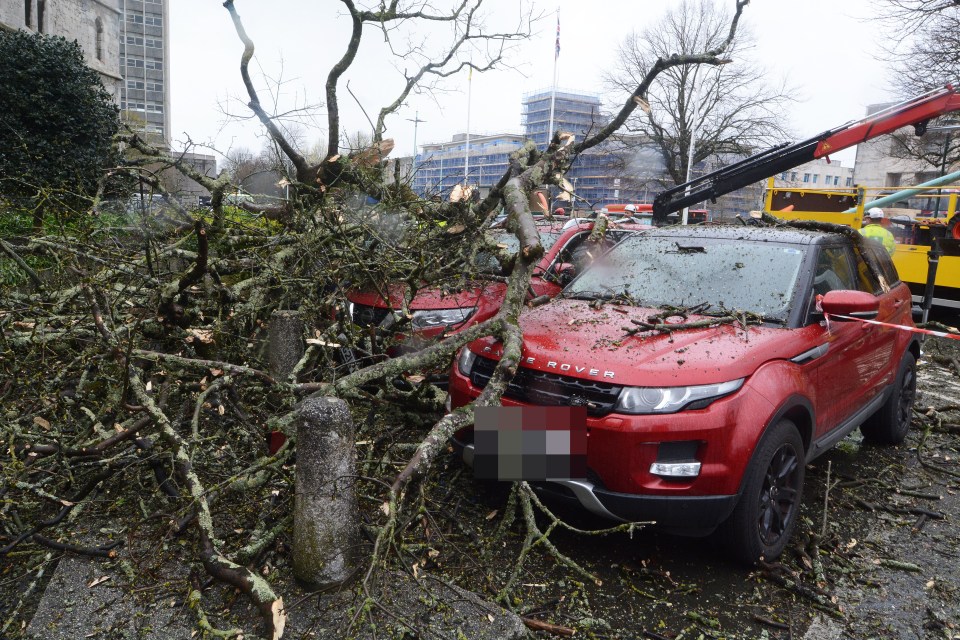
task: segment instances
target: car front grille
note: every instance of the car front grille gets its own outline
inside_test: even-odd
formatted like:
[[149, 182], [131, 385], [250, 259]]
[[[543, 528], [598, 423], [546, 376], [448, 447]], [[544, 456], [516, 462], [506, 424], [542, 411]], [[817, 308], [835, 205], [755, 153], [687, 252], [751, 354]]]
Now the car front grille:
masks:
[[390, 311], [388, 308], [358, 304], [354, 303], [352, 311], [352, 321], [358, 326], [363, 327], [378, 326], [386, 318]]
[[[520, 367], [505, 391], [504, 397], [515, 400], [536, 405], [553, 406], [586, 406], [588, 415], [594, 417], [602, 416], [611, 412], [615, 406], [622, 387], [604, 382], [587, 380]], [[470, 378], [473, 385], [482, 388], [487, 385], [497, 364], [495, 360], [478, 356], [471, 371]]]

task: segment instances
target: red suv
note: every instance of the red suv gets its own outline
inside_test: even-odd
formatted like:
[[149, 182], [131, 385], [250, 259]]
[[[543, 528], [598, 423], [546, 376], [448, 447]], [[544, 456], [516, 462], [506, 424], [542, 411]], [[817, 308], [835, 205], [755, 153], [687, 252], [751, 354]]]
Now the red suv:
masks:
[[[806, 464], [858, 427], [871, 442], [900, 443], [908, 430], [915, 393], [919, 343], [914, 333], [858, 321], [875, 318], [887, 323], [912, 326], [911, 295], [884, 251], [870, 243], [854, 243], [847, 236], [790, 229], [719, 227], [667, 227], [630, 236], [572, 281], [552, 303], [521, 314], [524, 346], [521, 365], [503, 397], [503, 406], [534, 405], [586, 406], [587, 419], [587, 468], [585, 477], [533, 484], [539, 492], [578, 504], [597, 515], [620, 521], [653, 521], [670, 530], [702, 536], [720, 527], [735, 556], [749, 562], [780, 555], [796, 524]], [[500, 345], [488, 337], [463, 348], [452, 371], [449, 384], [451, 407], [463, 406], [481, 394], [500, 356]], [[454, 437], [469, 464], [473, 458], [472, 433], [465, 429]], [[661, 324], [661, 330], [647, 330], [631, 320]], [[738, 322], [708, 322], [732, 314]]]
[[[475, 287], [456, 292], [448, 292], [438, 288], [429, 288], [418, 291], [409, 305], [412, 315], [410, 324], [402, 330], [414, 333], [414, 337], [406, 336], [387, 352], [391, 355], [424, 347], [423, 343], [449, 333], [454, 333], [490, 318], [498, 312], [505, 297], [507, 285], [503, 278], [485, 279], [480, 277]], [[530, 295], [554, 297], [597, 254], [613, 245], [631, 231], [650, 229], [648, 225], [611, 223], [607, 230], [602, 247], [588, 249], [584, 243], [594, 226], [593, 220], [569, 219], [565, 221], [541, 221], [536, 224], [545, 253], [535, 269], [531, 282]], [[352, 321], [362, 327], [378, 326], [388, 330], [392, 324], [391, 311], [401, 308], [403, 286], [395, 285], [389, 288], [388, 301], [377, 291], [352, 292], [348, 296]], [[510, 253], [515, 253], [519, 246], [516, 236], [509, 231], [498, 229], [492, 232], [494, 241]], [[499, 273], [501, 267], [490, 253], [478, 257], [480, 271]]]

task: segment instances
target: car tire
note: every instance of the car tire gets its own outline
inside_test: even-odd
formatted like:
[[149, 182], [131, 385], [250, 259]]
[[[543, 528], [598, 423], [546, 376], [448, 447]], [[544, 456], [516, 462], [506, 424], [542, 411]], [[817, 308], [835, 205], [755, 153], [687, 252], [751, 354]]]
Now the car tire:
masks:
[[911, 424], [913, 407], [916, 397], [916, 387], [917, 381], [915, 356], [907, 350], [900, 364], [892, 393], [880, 408], [861, 425], [860, 430], [866, 440], [877, 444], [892, 445], [902, 443]]
[[731, 515], [720, 527], [721, 538], [731, 556], [751, 566], [761, 559], [771, 561], [781, 554], [792, 534], [798, 520], [805, 470], [805, 451], [802, 439], [794, 423], [787, 419], [782, 419], [769, 429], [762, 439], [746, 470], [738, 503]]

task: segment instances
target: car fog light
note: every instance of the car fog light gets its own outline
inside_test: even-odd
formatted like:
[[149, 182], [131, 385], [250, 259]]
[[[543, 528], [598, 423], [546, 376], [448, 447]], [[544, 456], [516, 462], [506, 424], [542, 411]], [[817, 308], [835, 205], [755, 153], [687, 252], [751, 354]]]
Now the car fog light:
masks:
[[669, 478], [695, 478], [700, 474], [701, 462], [654, 462], [650, 468], [650, 473], [657, 476]]

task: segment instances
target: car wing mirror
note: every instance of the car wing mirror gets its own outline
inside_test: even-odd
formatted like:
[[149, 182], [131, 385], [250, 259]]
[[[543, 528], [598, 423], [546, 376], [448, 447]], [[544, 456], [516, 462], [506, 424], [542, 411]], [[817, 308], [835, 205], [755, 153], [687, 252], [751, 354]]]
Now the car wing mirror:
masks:
[[826, 293], [821, 300], [820, 306], [824, 314], [835, 317], [842, 322], [847, 319], [839, 316], [858, 319], [875, 319], [879, 311], [879, 299], [872, 294], [860, 291], [850, 290], [834, 290]]

